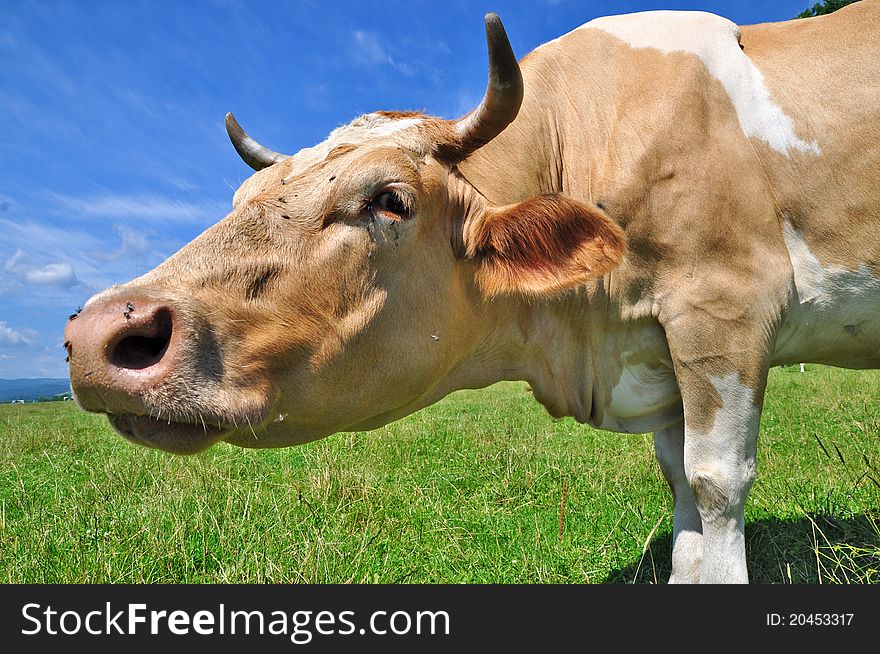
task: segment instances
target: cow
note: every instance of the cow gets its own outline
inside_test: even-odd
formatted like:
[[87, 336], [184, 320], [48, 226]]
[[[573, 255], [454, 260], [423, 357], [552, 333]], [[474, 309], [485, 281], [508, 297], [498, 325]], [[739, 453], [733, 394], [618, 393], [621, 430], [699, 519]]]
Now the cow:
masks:
[[743, 508], [756, 474], [756, 442], [769, 367], [805, 361], [854, 368], [880, 368], [880, 5], [864, 0], [825, 17], [742, 27], [709, 13], [660, 11], [600, 18], [537, 48], [518, 62], [497, 15], [485, 16], [490, 82], [477, 109], [454, 121], [406, 111], [376, 111], [332, 131], [324, 142], [287, 156], [259, 144], [228, 114], [226, 127], [236, 151], [256, 172], [235, 192], [230, 213], [156, 268], [132, 281], [100, 292], [65, 326], [72, 387], [83, 410], [107, 414], [113, 427], [133, 442], [182, 454], [199, 452], [220, 441], [246, 447], [285, 447], [345, 431], [373, 430], [431, 404], [457, 389], [483, 387], [502, 380], [525, 380], [549, 412], [618, 433], [653, 433], [656, 457], [675, 498], [671, 582], [747, 582]]

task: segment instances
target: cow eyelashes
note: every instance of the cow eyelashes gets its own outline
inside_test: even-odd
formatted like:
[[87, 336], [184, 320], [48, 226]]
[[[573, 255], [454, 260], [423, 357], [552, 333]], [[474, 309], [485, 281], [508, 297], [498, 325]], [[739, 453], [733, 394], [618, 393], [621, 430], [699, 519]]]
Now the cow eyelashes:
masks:
[[372, 216], [381, 216], [393, 220], [400, 220], [409, 218], [411, 214], [413, 202], [411, 196], [397, 189], [390, 188], [386, 188], [377, 195], [366, 203], [366, 208]]

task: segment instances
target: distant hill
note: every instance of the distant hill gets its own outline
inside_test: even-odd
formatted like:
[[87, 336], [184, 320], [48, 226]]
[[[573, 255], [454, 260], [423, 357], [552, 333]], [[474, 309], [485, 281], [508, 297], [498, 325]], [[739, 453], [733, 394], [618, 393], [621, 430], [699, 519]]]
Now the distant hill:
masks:
[[70, 383], [68, 378], [36, 378], [32, 379], [0, 379], [0, 403], [8, 403], [14, 400], [21, 399], [27, 401], [32, 401], [39, 398], [48, 398], [63, 394], [70, 394]]

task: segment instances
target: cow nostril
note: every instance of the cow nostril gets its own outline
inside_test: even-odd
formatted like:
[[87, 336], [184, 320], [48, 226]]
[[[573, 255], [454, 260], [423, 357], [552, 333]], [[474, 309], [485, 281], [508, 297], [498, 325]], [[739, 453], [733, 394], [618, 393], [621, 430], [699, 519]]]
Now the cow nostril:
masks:
[[163, 357], [167, 350], [171, 339], [173, 328], [173, 320], [170, 312], [166, 309], [159, 309], [150, 321], [129, 333], [112, 347], [109, 358], [110, 362], [119, 368], [132, 369], [144, 369], [157, 364]]

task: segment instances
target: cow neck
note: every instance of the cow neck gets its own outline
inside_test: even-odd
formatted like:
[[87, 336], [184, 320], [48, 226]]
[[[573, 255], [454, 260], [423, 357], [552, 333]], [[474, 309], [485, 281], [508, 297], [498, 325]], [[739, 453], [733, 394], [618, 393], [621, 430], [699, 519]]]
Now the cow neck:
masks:
[[560, 298], [544, 301], [508, 296], [487, 301], [480, 321], [481, 329], [474, 348], [455, 367], [448, 378], [451, 388], [480, 388], [499, 381], [525, 380], [529, 383], [536, 399], [555, 417], [572, 416], [583, 423], [590, 419], [595, 378], [595, 344], [591, 342], [591, 334], [601, 333], [601, 327], [592, 324], [602, 319], [606, 312], [596, 309], [601, 300], [591, 302], [590, 297], [597, 295], [589, 291], [568, 294]]

